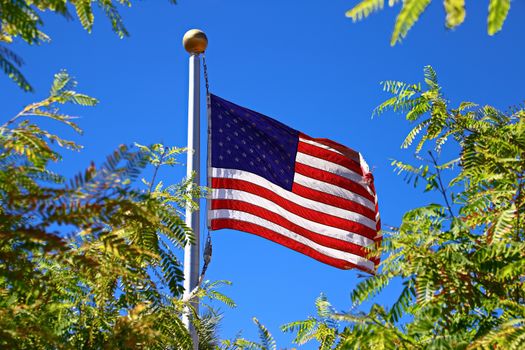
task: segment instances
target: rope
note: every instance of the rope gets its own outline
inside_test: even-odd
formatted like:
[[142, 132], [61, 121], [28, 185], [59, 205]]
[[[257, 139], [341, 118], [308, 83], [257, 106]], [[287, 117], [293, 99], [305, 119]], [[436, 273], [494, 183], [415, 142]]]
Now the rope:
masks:
[[[211, 260], [212, 254], [212, 242], [211, 235], [209, 230], [207, 230], [207, 237], [204, 243], [204, 232], [201, 230], [202, 235], [201, 240], [204, 244], [204, 245], [201, 249], [203, 248], [203, 257], [204, 263], [199, 280], [199, 287], [204, 278], [206, 271]], [[203, 72], [205, 83], [206, 94], [208, 114], [211, 108], [210, 104], [210, 100], [209, 81], [207, 65], [206, 60], [205, 53], [202, 53]]]
[[207, 66], [206, 61], [205, 53], [203, 53], [202, 56], [203, 68], [203, 72], [205, 81], [206, 95], [209, 96], [209, 83]]

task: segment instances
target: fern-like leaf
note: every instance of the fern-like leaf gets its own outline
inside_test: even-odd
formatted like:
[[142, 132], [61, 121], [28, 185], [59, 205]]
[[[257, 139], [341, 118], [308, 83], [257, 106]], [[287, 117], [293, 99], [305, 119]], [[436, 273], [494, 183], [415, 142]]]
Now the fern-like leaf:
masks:
[[488, 25], [488, 31], [489, 35], [493, 35], [501, 30], [506, 19], [510, 8], [510, 0], [490, 0], [489, 4]]
[[393, 32], [392, 37], [390, 42], [392, 46], [403, 39], [415, 23], [419, 18], [422, 13], [430, 3], [432, 0], [404, 0], [403, 3], [402, 9], [397, 17]]
[[447, 28], [454, 28], [458, 26], [464, 22], [466, 14], [465, 7], [465, 0], [444, 0], [444, 5], [446, 13], [446, 24]]

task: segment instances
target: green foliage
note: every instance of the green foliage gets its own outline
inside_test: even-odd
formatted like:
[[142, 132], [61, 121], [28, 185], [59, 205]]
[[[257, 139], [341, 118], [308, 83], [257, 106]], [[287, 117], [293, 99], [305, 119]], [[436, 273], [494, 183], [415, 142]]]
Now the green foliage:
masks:
[[447, 28], [454, 28], [458, 26], [464, 22], [466, 16], [465, 5], [465, 0], [444, 0], [444, 4], [446, 15], [446, 24]]
[[[391, 45], [394, 45], [403, 39], [418, 20], [432, 0], [389, 0], [388, 3], [391, 8], [401, 1], [401, 8], [395, 22], [393, 33], [391, 39]], [[501, 30], [510, 8], [510, 0], [490, 0], [488, 11], [488, 34], [493, 35]], [[451, 29], [455, 28], [463, 23], [466, 17], [465, 0], [442, 0], [446, 14], [445, 24], [447, 28]], [[354, 22], [366, 18], [372, 13], [383, 9], [385, 0], [361, 0], [358, 4], [346, 12], [346, 16], [351, 18]]]
[[[525, 108], [516, 108], [506, 113], [489, 106], [479, 106], [466, 101], [453, 108], [444, 96], [432, 67], [425, 67], [425, 88], [416, 83], [384, 82], [384, 89], [393, 95], [377, 108], [378, 113], [391, 110], [403, 113], [408, 121], [416, 124], [403, 143], [402, 148], [415, 146], [417, 165], [394, 161], [393, 165], [398, 172], [407, 175], [405, 179], [417, 186], [423, 185], [425, 191], [436, 192], [442, 198], [441, 203], [434, 203], [410, 210], [403, 217], [400, 225], [385, 234], [381, 249], [383, 260], [378, 273], [360, 282], [351, 295], [353, 307], [348, 313], [332, 313], [329, 317], [345, 325], [344, 329], [336, 325], [328, 326], [336, 335], [336, 341], [328, 348], [343, 349], [522, 349], [525, 345], [525, 236], [523, 187], [525, 178]], [[403, 284], [393, 304], [388, 307], [373, 303], [367, 312], [356, 311], [365, 302], [371, 302], [395, 279]], [[296, 341], [308, 340], [325, 324], [323, 320], [311, 318], [306, 321], [289, 324], [284, 329], [296, 332]], [[457, 157], [442, 164], [439, 158], [457, 152]]]
[[218, 349], [229, 350], [277, 350], [276, 342], [269, 330], [256, 318], [254, 316], [253, 321], [256, 325], [258, 329], [259, 337], [259, 342], [251, 341], [243, 338], [239, 335], [232, 340], [222, 340], [221, 344], [217, 347]]
[[500, 31], [507, 16], [510, 8], [510, 0], [490, 0], [489, 6], [488, 27], [488, 31], [490, 35], [492, 35], [499, 31]]
[[328, 349], [332, 349], [339, 337], [338, 323], [333, 316], [334, 311], [331, 305], [328, 301], [325, 295], [321, 294], [321, 296], [317, 298], [316, 303], [317, 317], [309, 317], [307, 320], [291, 322], [281, 327], [282, 332], [293, 332], [297, 334], [293, 342], [299, 345], [303, 345], [315, 339], [320, 344], [319, 349], [325, 350]]
[[[41, 15], [45, 12], [52, 12], [69, 20], [74, 17], [71, 12], [75, 13], [82, 26], [86, 31], [91, 32], [94, 22], [94, 10], [99, 7], [110, 21], [113, 30], [121, 39], [129, 35], [118, 9], [118, 6], [132, 7], [132, 0], [12, 0], [0, 0], [0, 43], [4, 43], [0, 47], [0, 69], [24, 91], [32, 91], [33, 89], [20, 70], [23, 60], [12, 51], [6, 47], [18, 38], [30, 45], [38, 45], [51, 40], [42, 30], [44, 23]], [[170, 0], [171, 4], [176, 1]]]
[[[82, 147], [41, 128], [33, 118], [48, 118], [81, 133], [72, 116], [61, 113], [59, 107], [68, 102], [92, 107], [98, 100], [75, 91], [76, 82], [64, 71], [55, 75], [49, 97], [26, 107], [18, 114], [0, 126], [0, 348], [17, 349], [193, 349], [192, 341], [180, 318], [195, 297], [216, 299], [232, 306], [236, 304], [216, 289], [228, 282], [205, 282], [186, 300], [182, 298], [183, 269], [173, 250], [192, 243], [193, 235], [179, 214], [181, 206], [202, 192], [186, 180], [183, 184], [166, 186], [155, 181], [160, 167], [176, 165], [175, 156], [185, 150], [156, 144], [149, 147], [141, 146], [134, 148], [119, 146], [100, 167], [93, 164], [69, 180], [50, 170], [50, 163], [59, 161], [61, 147], [77, 151]], [[212, 310], [201, 318], [194, 314], [192, 319], [201, 337], [200, 348], [212, 348], [217, 342], [215, 334], [217, 319]], [[152, 181], [145, 181], [147, 188], [142, 190], [135, 184], [143, 171], [152, 167]]]

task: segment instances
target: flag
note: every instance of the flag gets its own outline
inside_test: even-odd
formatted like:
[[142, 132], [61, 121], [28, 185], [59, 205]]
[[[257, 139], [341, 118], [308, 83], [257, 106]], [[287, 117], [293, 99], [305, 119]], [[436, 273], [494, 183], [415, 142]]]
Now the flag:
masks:
[[276, 120], [232, 103], [214, 95], [210, 95], [208, 141], [208, 186], [211, 190], [208, 206], [208, 230], [233, 229], [255, 234], [304, 254], [324, 263], [343, 269], [355, 268], [373, 273], [380, 260], [370, 256], [370, 248], [374, 248], [380, 241], [380, 222], [372, 174], [360, 153], [330, 140], [310, 137]]

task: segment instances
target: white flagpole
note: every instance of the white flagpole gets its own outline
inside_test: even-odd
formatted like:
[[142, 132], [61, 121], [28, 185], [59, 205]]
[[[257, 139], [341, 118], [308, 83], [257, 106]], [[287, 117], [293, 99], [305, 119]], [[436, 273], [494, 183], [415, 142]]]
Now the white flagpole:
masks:
[[[207, 46], [207, 39], [205, 34], [201, 30], [192, 29], [185, 33], [183, 40], [184, 49], [190, 54], [189, 61], [189, 85], [188, 110], [187, 177], [194, 175], [194, 183], [200, 187], [200, 54], [204, 52]], [[188, 244], [185, 246], [184, 259], [184, 299], [188, 299], [192, 291], [197, 287], [199, 276], [200, 254], [200, 221], [199, 210], [193, 210], [187, 205], [185, 219], [186, 225], [191, 228], [194, 234], [195, 238], [194, 244]], [[183, 321], [190, 333], [192, 337], [194, 345], [194, 349], [198, 349], [198, 336], [191, 322], [189, 311], [187, 309], [183, 316]], [[198, 300], [193, 300], [192, 305], [198, 313]]]

